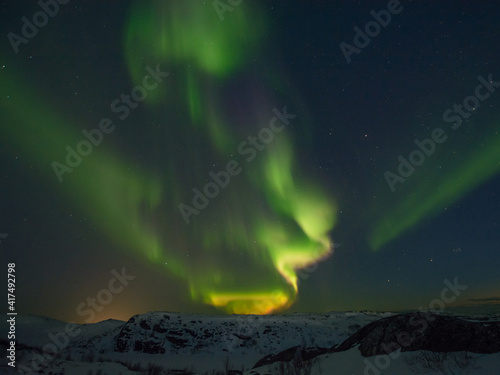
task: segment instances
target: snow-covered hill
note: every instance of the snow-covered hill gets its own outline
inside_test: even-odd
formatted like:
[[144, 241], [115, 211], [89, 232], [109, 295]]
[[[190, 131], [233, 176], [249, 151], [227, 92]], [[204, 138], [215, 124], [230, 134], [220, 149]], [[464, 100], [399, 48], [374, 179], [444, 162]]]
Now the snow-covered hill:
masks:
[[[387, 355], [363, 357], [359, 348], [384, 341], [379, 336], [391, 337], [403, 330], [395, 324], [405, 319], [392, 313], [350, 312], [319, 314], [300, 314], [257, 316], [216, 316], [162, 312], [152, 312], [132, 317], [128, 322], [109, 320], [95, 324], [75, 325], [51, 319], [33, 316], [17, 316], [17, 362], [19, 373], [62, 374], [193, 374], [226, 374], [230, 369], [232, 374], [295, 374], [298, 368], [302, 366], [302, 373], [347, 374], [362, 374], [367, 375], [411, 373], [411, 369], [418, 371], [422, 364], [431, 363], [434, 367], [453, 368], [455, 361], [471, 374], [500, 374], [500, 354], [467, 354], [460, 352], [433, 358], [435, 353], [419, 351], [405, 352], [405, 348]], [[481, 325], [498, 325], [496, 317], [469, 320]], [[4, 365], [1, 370], [8, 374], [9, 367]], [[433, 336], [425, 336], [430, 340], [434, 340]]]

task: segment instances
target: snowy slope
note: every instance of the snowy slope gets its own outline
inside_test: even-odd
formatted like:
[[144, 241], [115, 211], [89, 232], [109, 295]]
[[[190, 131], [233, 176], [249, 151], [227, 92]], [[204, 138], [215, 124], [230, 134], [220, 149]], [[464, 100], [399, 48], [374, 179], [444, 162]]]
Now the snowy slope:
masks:
[[[253, 316], [216, 316], [162, 312], [153, 312], [132, 317], [128, 322], [109, 320], [94, 324], [71, 326], [64, 322], [35, 316], [19, 316], [17, 323], [18, 343], [17, 360], [22, 370], [18, 373], [27, 373], [60, 374], [135, 374], [162, 373], [160, 369], [185, 370], [176, 374], [208, 374], [215, 370], [222, 371], [228, 368], [250, 375], [294, 373], [284, 365], [292, 365], [295, 361], [285, 362], [281, 361], [253, 368], [258, 362], [287, 351], [293, 354], [294, 347], [309, 348], [316, 353], [321, 353], [303, 367], [311, 367], [311, 371], [306, 373], [378, 375], [377, 371], [382, 374], [410, 374], [412, 368], [423, 375], [420, 357], [428, 358], [420, 352], [394, 353], [385, 359], [380, 356], [363, 357], [357, 347], [336, 353], [329, 352], [368, 324], [395, 315], [391, 313], [355, 312]], [[500, 353], [486, 355], [458, 353], [457, 360], [467, 364], [467, 372], [451, 371], [455, 358], [451, 355], [436, 359], [437, 365], [450, 367], [450, 372], [441, 373], [500, 374]], [[73, 336], [66, 332], [79, 333]]]
[[[222, 368], [228, 357], [232, 366], [250, 368], [261, 358], [270, 353], [276, 353], [293, 346], [300, 345], [329, 348], [340, 343], [364, 325], [379, 318], [383, 315], [372, 313], [349, 313], [303, 314], [256, 316], [216, 316], [159, 312], [153, 312], [132, 317], [128, 322], [112, 320], [93, 324], [78, 325], [79, 333], [75, 338], [65, 334], [68, 324], [60, 321], [34, 316], [19, 317], [17, 324], [18, 336], [18, 346], [28, 346], [24, 360], [29, 368], [34, 368], [32, 360], [33, 353], [43, 354], [43, 348], [55, 343], [54, 337], [58, 338], [60, 344], [66, 343], [64, 337], [68, 337], [67, 346], [59, 345], [56, 360], [48, 356], [44, 364], [50, 369], [56, 368], [61, 361], [70, 359], [77, 362], [88, 362], [92, 360], [122, 362], [128, 365], [138, 363], [156, 363], [172, 368], [193, 368], [197, 371], [202, 371], [205, 366], [213, 368]], [[193, 366], [193, 357], [198, 357], [197, 364], [203, 363], [203, 366]]]

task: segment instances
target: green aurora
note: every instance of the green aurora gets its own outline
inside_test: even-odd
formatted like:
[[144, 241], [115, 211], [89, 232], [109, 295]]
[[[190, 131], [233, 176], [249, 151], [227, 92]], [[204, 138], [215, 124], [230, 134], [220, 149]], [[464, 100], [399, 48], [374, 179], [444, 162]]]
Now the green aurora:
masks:
[[[245, 72], [251, 45], [256, 49], [265, 29], [264, 13], [244, 5], [222, 24], [212, 11], [186, 3], [157, 1], [146, 6], [140, 2], [131, 10], [129, 26], [125, 36], [125, 53], [133, 82], [139, 85], [144, 80], [144, 67], [167, 66], [177, 76], [165, 78], [164, 82], [148, 92], [146, 102], [152, 117], [166, 105], [174, 103], [177, 114], [168, 121], [177, 125], [157, 137], [164, 137], [165, 169], [160, 173], [134, 168], [134, 163], [118, 151], [98, 145], [88, 152], [77, 144], [86, 138], [75, 129], [91, 129], [87, 124], [73, 124], [38, 93], [15, 77], [2, 74], [1, 85], [10, 96], [2, 98], [2, 110], [7, 113], [9, 137], [18, 140], [18, 148], [29, 151], [30, 162], [44, 178], [61, 179], [60, 192], [72, 203], [88, 215], [97, 227], [123, 248], [177, 276], [188, 284], [193, 299], [224, 309], [231, 313], [267, 313], [288, 308], [294, 301], [298, 292], [296, 270], [314, 263], [328, 256], [333, 249], [328, 233], [336, 222], [336, 204], [320, 187], [300, 174], [293, 159], [293, 141], [286, 131], [281, 132], [263, 149], [253, 149], [255, 159], [250, 162], [240, 157], [240, 165], [245, 171], [233, 179], [217, 200], [186, 225], [178, 209], [179, 203], [192, 201], [192, 187], [202, 184], [209, 171], [205, 159], [229, 160], [243, 140], [269, 124], [274, 115], [272, 109], [281, 102], [260, 102], [261, 98], [273, 96], [258, 90], [253, 98], [255, 106], [268, 106], [257, 111], [254, 117], [241, 122], [236, 132], [230, 124], [235, 120], [225, 115], [224, 98], [216, 88]], [[89, 155], [68, 157], [68, 146]], [[111, 132], [117, 120], [104, 120]], [[33, 108], [30, 112], [22, 110], [27, 102]]]
[[[162, 155], [162, 170], [140, 168], [121, 150], [108, 144], [97, 146], [57, 183], [53, 168], [54, 161], [65, 162], [68, 145], [74, 148], [84, 137], [81, 130], [97, 128], [98, 124], [77, 123], [19, 77], [2, 72], [0, 82], [3, 92], [0, 103], [6, 123], [4, 130], [16, 151], [22, 150], [28, 159], [26, 163], [73, 205], [88, 215], [97, 227], [123, 249], [177, 277], [188, 285], [193, 300], [215, 306], [229, 313], [267, 313], [284, 310], [293, 304], [298, 294], [298, 270], [327, 258], [334, 250], [330, 234], [337, 224], [337, 213], [345, 203], [336, 201], [332, 192], [306, 174], [291, 131], [275, 132], [271, 142], [253, 150], [253, 158], [245, 158], [241, 152], [243, 142], [268, 127], [275, 115], [272, 109], [286, 107], [293, 114], [298, 95], [287, 90], [287, 80], [277, 67], [264, 67], [252, 61], [266, 46], [265, 38], [270, 22], [264, 9], [244, 1], [220, 22], [209, 1], [203, 6], [189, 2], [157, 0], [146, 4], [138, 1], [132, 6], [124, 36], [124, 54], [133, 87], [145, 80], [145, 68], [159, 66], [170, 73], [158, 87], [149, 91], [143, 104], [152, 118], [162, 118], [169, 125], [157, 133]], [[384, 183], [373, 182], [380, 200], [366, 208], [366, 218], [361, 218], [362, 232], [371, 248], [376, 251], [447, 207], [499, 172], [500, 140], [486, 135], [476, 142], [481, 147], [461, 147], [468, 150], [450, 161], [446, 168], [438, 170], [430, 159], [416, 173], [426, 173], [426, 178], [410, 177], [393, 195]], [[243, 172], [233, 176], [225, 188], [186, 224], [179, 209], [180, 204], [192, 205], [194, 189], [201, 189], [210, 179], [210, 172], [219, 173], [234, 159]], [[301, 114], [289, 122], [300, 126], [306, 134], [310, 118]], [[435, 155], [449, 153], [452, 146], [456, 147], [457, 138], [439, 145]], [[394, 159], [387, 163], [387, 169], [394, 168]], [[252, 150], [248, 141], [243, 149]], [[113, 127], [119, 121], [112, 118]]]

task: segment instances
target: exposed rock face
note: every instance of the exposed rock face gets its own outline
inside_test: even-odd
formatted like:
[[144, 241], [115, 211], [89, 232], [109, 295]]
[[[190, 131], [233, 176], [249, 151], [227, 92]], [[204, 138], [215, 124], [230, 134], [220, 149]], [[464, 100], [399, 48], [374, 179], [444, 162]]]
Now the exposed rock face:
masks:
[[448, 352], [465, 351], [473, 353], [493, 353], [500, 352], [500, 321], [474, 321], [451, 316], [418, 312], [409, 314], [395, 315], [372, 322], [363, 327], [340, 344], [329, 349], [321, 348], [310, 348], [302, 349], [296, 346], [285, 350], [277, 354], [265, 356], [255, 364], [254, 368], [278, 362], [290, 362], [299, 350], [302, 359], [306, 361], [322, 354], [345, 351], [357, 346], [364, 357], [391, 353], [398, 350], [405, 351], [416, 351], [423, 350], [435, 352]]
[[500, 352], [500, 321], [472, 321], [450, 316], [440, 315], [432, 313], [417, 313], [398, 315], [376, 321], [369, 324], [362, 328], [337, 347], [332, 351], [345, 351], [358, 344], [363, 357], [389, 353], [397, 350], [408, 351], [426, 350], [436, 352], [443, 352], [466, 351], [474, 353], [491, 353]]
[[256, 363], [253, 368], [258, 368], [258, 367], [270, 364], [277, 362], [289, 362], [298, 356], [304, 361], [312, 359], [322, 354], [330, 352], [331, 350], [327, 348], [302, 348], [299, 346], [295, 346], [285, 350], [275, 355], [269, 355], [263, 358]]
[[[180, 338], [175, 330], [168, 330], [167, 325], [170, 319], [170, 315], [164, 314], [159, 323], [151, 321], [150, 317], [137, 315], [131, 318], [122, 329], [116, 340], [116, 350], [119, 352], [125, 352], [131, 350], [151, 354], [164, 354], [166, 351], [162, 343], [166, 340], [174, 347], [180, 348], [183, 347], [187, 340]], [[143, 334], [137, 337], [138, 332]], [[149, 337], [146, 340], [144, 336]]]
[[[129, 319], [115, 336], [113, 340], [115, 351], [121, 353], [138, 353], [180, 355], [188, 355], [198, 353], [215, 354], [224, 353], [233, 353], [237, 355], [251, 353], [259, 353], [263, 355], [273, 352], [278, 352], [302, 342], [308, 346], [320, 346], [328, 349], [333, 345], [344, 340], [356, 331], [355, 329], [342, 327], [335, 314], [315, 314], [278, 316], [207, 316], [192, 314], [184, 314], [161, 312], [152, 312], [135, 316]], [[377, 317], [368, 315], [359, 314], [359, 318], [369, 323]], [[333, 331], [337, 336], [332, 335]]]
[[142, 341], [135, 341], [134, 346], [134, 351], [139, 352], [141, 352], [151, 354], [164, 354], [165, 350], [159, 343], [152, 341], [140, 342]]

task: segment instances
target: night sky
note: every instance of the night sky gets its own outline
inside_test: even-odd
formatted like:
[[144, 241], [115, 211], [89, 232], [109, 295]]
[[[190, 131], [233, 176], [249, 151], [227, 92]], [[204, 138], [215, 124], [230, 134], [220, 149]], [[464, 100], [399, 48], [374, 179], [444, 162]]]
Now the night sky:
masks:
[[325, 312], [335, 310], [397, 310], [427, 307], [437, 299], [447, 306], [500, 303], [500, 48], [499, 1], [211, 1], [190, 0], [102, 1], [2, 1], [1, 2], [0, 87], [1, 144], [0, 149], [0, 263], [7, 273], [7, 263], [16, 262], [16, 311], [78, 322], [93, 322], [110, 318], [123, 319], [152, 310], [207, 313]]

